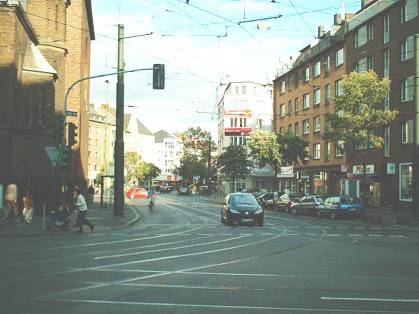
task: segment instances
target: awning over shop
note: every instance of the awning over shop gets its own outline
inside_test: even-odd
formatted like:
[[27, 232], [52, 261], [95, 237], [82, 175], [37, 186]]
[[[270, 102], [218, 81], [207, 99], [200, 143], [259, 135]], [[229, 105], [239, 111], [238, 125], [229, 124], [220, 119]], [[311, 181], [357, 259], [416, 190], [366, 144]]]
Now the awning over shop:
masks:
[[26, 47], [23, 65], [23, 70], [26, 71], [42, 73], [57, 75], [56, 71], [49, 63], [45, 58], [40, 51], [37, 46], [32, 43]]

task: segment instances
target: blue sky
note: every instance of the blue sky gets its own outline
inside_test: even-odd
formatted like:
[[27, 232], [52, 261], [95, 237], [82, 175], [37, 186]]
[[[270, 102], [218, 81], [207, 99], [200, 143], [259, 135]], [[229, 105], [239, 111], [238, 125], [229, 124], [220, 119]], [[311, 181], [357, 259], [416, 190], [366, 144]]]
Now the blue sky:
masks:
[[[220, 82], [224, 83], [247, 80], [263, 83], [272, 81], [278, 68], [289, 61], [289, 57], [310, 43], [316, 37], [318, 25], [324, 25], [327, 31], [333, 23], [333, 15], [341, 12], [341, 0], [210, 0], [204, 1], [190, 0], [188, 5], [185, 0], [93, 0], [93, 10], [96, 40], [92, 42], [91, 75], [114, 72], [117, 64], [117, 24], [124, 24], [126, 36], [153, 34], [125, 39], [125, 69], [150, 68], [155, 63], [164, 63], [166, 68], [166, 90], [152, 90], [152, 71], [137, 72], [125, 75], [125, 111], [133, 113], [153, 132], [164, 129], [170, 132], [181, 131], [191, 126], [199, 126], [212, 131], [216, 131], [216, 105]], [[91, 101], [96, 105], [107, 102], [115, 107], [116, 77], [109, 77], [107, 84], [104, 78], [91, 80]], [[280, 18], [268, 20], [270, 29], [266, 31], [257, 30], [258, 22], [249, 22], [249, 20], [279, 16]], [[345, 12], [355, 12], [359, 10], [361, 0], [344, 0]]]

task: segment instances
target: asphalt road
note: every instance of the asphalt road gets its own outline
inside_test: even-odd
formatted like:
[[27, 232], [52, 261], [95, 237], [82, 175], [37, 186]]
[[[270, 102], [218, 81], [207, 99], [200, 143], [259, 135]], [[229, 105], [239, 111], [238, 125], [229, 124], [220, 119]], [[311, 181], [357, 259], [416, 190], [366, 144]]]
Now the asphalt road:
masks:
[[220, 224], [220, 207], [213, 202], [191, 196], [159, 195], [154, 213], [149, 214], [144, 200], [129, 201], [144, 217], [142, 222], [123, 230], [81, 235], [72, 234], [50, 237], [16, 238], [0, 238], [0, 313], [8, 313], [210, 313], [419, 313], [419, 230], [396, 226], [378, 226], [359, 221], [334, 221], [309, 217], [294, 216], [283, 213], [265, 212], [265, 227], [240, 226], [232, 227]]

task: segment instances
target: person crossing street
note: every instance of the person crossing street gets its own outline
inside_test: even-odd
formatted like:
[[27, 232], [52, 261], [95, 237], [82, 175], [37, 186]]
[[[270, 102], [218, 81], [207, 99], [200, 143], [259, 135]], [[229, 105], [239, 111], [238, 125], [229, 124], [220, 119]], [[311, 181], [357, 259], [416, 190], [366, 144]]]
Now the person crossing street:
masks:
[[87, 212], [88, 208], [84, 197], [81, 193], [81, 190], [79, 186], [76, 186], [74, 190], [74, 206], [78, 211], [77, 221], [75, 225], [79, 227], [79, 233], [83, 233], [83, 225], [88, 225], [92, 233], [94, 230], [94, 225], [90, 223], [86, 217]]

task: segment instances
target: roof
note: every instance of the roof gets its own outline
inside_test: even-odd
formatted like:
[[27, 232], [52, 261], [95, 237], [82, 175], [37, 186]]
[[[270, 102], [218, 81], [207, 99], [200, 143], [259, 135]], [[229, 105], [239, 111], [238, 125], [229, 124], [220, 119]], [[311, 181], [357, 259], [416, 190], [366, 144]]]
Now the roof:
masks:
[[147, 129], [144, 124], [142, 124], [137, 118], [137, 123], [138, 133], [146, 135], [151, 135], [152, 137], [153, 133], [149, 130]]
[[26, 48], [23, 63], [23, 69], [27, 71], [57, 75], [56, 71], [49, 63], [45, 58], [38, 48], [31, 42]]
[[166, 131], [164, 130], [159, 130], [158, 132], [154, 133], [155, 139], [155, 143], [163, 143], [163, 140], [166, 138], [173, 138], [175, 137]]

